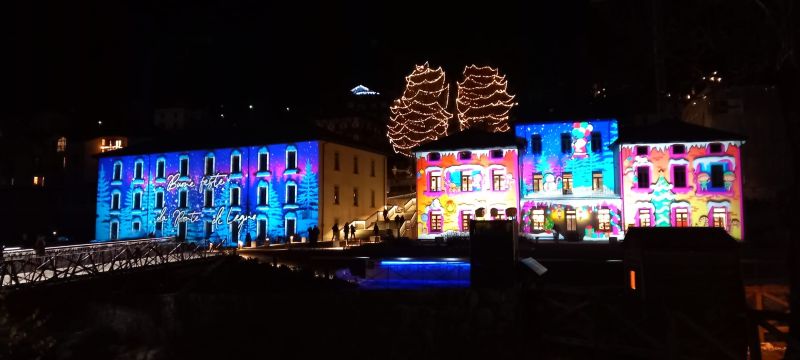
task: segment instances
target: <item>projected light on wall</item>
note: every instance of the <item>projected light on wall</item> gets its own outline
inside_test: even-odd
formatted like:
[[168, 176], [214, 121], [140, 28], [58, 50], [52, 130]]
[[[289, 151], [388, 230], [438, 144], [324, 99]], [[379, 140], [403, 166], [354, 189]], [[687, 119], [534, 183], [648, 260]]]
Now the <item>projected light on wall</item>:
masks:
[[166, 153], [102, 157], [99, 162], [96, 227], [96, 239], [100, 241], [108, 240], [142, 238], [152, 235], [157, 236], [181, 236], [190, 241], [206, 240], [235, 244], [250, 235], [252, 239], [283, 238], [293, 234], [307, 236], [306, 229], [317, 225], [319, 201], [319, 182], [318, 175], [319, 147], [317, 142], [300, 142], [296, 143]]
[[419, 238], [432, 238], [447, 233], [467, 233], [469, 229], [469, 220], [474, 219], [479, 209], [485, 209], [485, 218], [492, 217], [493, 212], [496, 218], [505, 218], [505, 209], [516, 208], [518, 203], [517, 150], [512, 147], [487, 150], [474, 150], [427, 152], [416, 153], [417, 169], [417, 217]]
[[624, 144], [620, 147], [621, 173], [625, 214], [625, 222], [627, 226], [723, 227], [735, 238], [742, 239], [742, 187], [740, 163], [740, 141], [713, 142]]

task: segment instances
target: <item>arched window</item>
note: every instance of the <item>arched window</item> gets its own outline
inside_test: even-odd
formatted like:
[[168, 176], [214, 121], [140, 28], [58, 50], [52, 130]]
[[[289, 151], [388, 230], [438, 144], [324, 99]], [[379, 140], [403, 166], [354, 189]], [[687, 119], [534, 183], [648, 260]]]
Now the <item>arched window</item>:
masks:
[[165, 158], [161, 157], [157, 159], [156, 166], [156, 178], [159, 179], [165, 179], [165, 169]]
[[286, 151], [286, 168], [287, 170], [292, 169], [297, 169], [297, 150], [295, 146], [291, 145], [288, 145]]
[[116, 161], [114, 164], [113, 172], [112, 177], [112, 181], [121, 181], [122, 173], [122, 167], [123, 165], [121, 161]]
[[205, 158], [204, 163], [204, 175], [209, 176], [214, 174], [215, 170], [215, 157], [213, 153], [208, 153]]
[[119, 190], [114, 190], [112, 193], [111, 198], [111, 202], [110, 206], [111, 206], [110, 210], [116, 210], [116, 211], [120, 210], [120, 202], [121, 194]]
[[133, 204], [132, 209], [135, 210], [141, 210], [142, 206], [142, 190], [138, 188], [134, 190], [133, 197]]
[[134, 178], [135, 180], [139, 180], [143, 179], [143, 170], [144, 164], [142, 159], [137, 159], [135, 163], [134, 170]]
[[285, 194], [285, 204], [296, 204], [297, 196], [297, 186], [295, 182], [293, 181], [287, 181], [286, 185]]
[[230, 188], [230, 193], [229, 206], [233, 207], [235, 206], [236, 207], [240, 206], [241, 194], [241, 190], [238, 186], [232, 185]]
[[296, 233], [296, 223], [297, 219], [295, 214], [291, 212], [290, 212], [285, 215], [284, 219], [285, 225], [285, 236], [289, 236], [297, 234]]
[[119, 238], [119, 221], [117, 220], [112, 220], [110, 223], [110, 230], [109, 239], [112, 240], [118, 240]]
[[234, 174], [238, 173], [241, 173], [241, 154], [238, 150], [234, 150], [231, 155], [230, 164], [230, 173]]
[[258, 156], [258, 172], [265, 172], [269, 171], [269, 153], [266, 147], [262, 147], [259, 151]]

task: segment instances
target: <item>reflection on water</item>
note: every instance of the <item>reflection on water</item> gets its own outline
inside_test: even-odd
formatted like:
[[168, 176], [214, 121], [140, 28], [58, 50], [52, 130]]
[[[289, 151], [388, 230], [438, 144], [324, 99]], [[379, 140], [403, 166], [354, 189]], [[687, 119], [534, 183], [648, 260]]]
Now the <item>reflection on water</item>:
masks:
[[[470, 263], [457, 259], [420, 259], [400, 258], [398, 259], [368, 260], [364, 262], [365, 269], [362, 274], [356, 275], [352, 273], [353, 268], [341, 269], [335, 274], [338, 278], [358, 283], [364, 289], [413, 289], [436, 288], [455, 288], [468, 287], [470, 283]], [[354, 269], [361, 273], [361, 269]]]

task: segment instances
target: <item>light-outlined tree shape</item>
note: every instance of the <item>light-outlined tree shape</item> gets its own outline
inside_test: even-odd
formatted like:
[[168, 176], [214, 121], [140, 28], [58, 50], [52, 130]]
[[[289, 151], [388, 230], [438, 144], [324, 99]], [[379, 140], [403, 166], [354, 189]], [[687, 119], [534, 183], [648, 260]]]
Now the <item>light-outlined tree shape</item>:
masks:
[[462, 81], [458, 83], [456, 103], [457, 114], [461, 130], [472, 128], [479, 128], [492, 132], [505, 132], [511, 129], [508, 124], [509, 114], [512, 107], [516, 105], [514, 100], [515, 96], [508, 93], [506, 75], [500, 75], [499, 70], [488, 66], [480, 66], [471, 65], [464, 68]]
[[394, 101], [390, 108], [390, 116], [387, 134], [395, 152], [411, 157], [411, 149], [424, 143], [435, 140], [446, 135], [449, 121], [453, 115], [446, 110], [449, 99], [449, 85], [446, 80], [445, 74], [441, 67], [432, 69], [427, 62], [422, 65], [417, 65], [412, 73], [406, 77], [406, 85], [402, 96]]
[[275, 191], [276, 181], [272, 179], [268, 187], [268, 199], [269, 207], [267, 211], [268, 225], [268, 233], [272, 238], [284, 236], [283, 211], [283, 205], [277, 192]]

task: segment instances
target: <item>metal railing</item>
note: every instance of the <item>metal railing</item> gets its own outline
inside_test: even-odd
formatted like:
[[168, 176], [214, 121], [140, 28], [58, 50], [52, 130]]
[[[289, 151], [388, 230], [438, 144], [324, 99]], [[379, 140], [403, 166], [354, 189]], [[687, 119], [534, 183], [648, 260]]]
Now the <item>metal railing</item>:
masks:
[[21, 251], [5, 257], [0, 262], [0, 286], [10, 287], [64, 280], [80, 276], [90, 276], [117, 271], [128, 270], [215, 256], [220, 253], [209, 248], [207, 244], [197, 243], [176, 242], [170, 238], [123, 241], [47, 248], [44, 255]]

